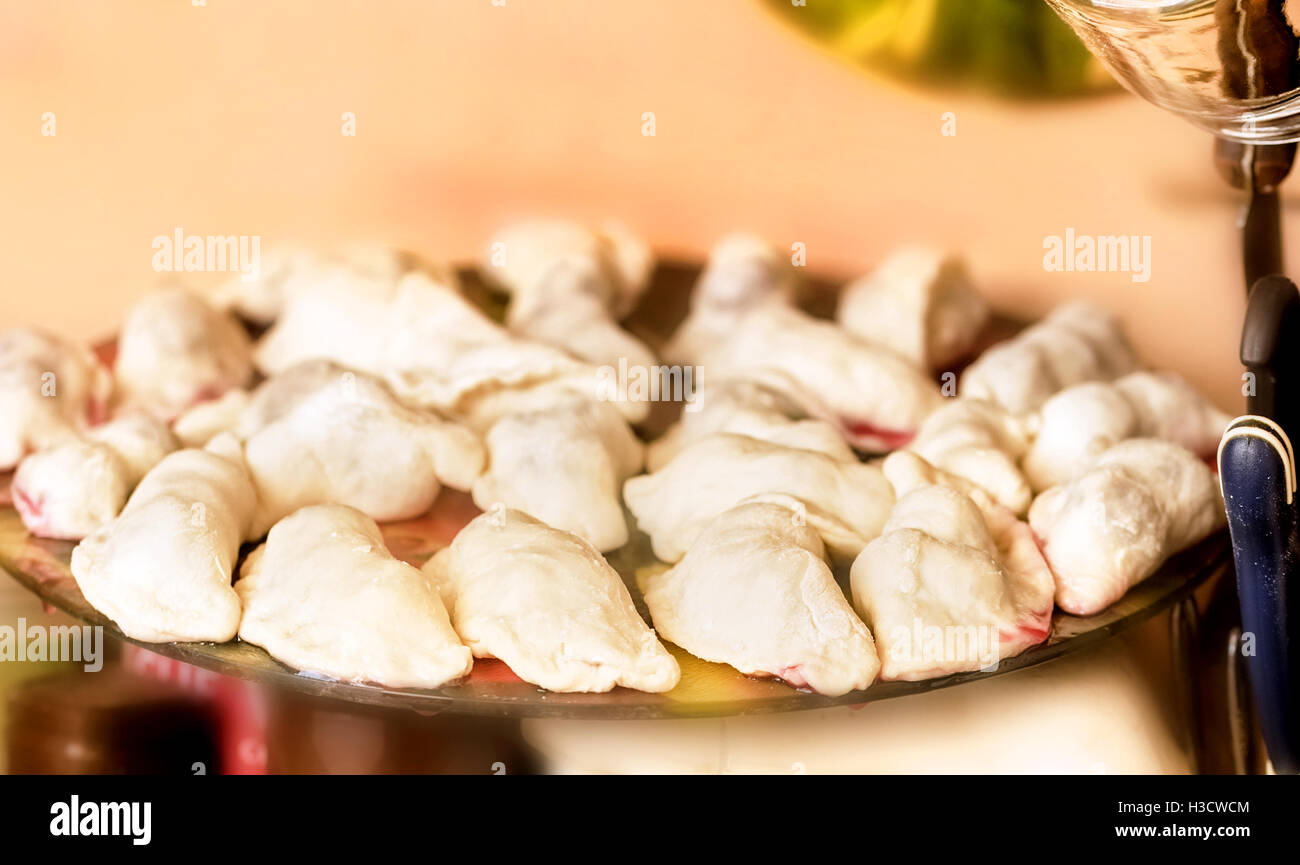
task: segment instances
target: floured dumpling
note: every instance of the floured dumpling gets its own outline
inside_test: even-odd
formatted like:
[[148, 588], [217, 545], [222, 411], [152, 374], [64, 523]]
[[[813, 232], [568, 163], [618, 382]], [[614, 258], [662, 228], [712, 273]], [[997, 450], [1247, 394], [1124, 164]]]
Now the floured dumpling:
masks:
[[1067, 388], [1046, 401], [1039, 414], [1037, 435], [1023, 462], [1024, 470], [1036, 491], [1070, 481], [1084, 472], [1094, 458], [1122, 440], [1138, 437], [1163, 439], [1182, 445], [1204, 459], [1213, 456], [1230, 418], [1179, 376], [1172, 373], [1135, 372], [1109, 383], [1087, 383]]
[[607, 223], [594, 231], [574, 222], [560, 219], [541, 219], [514, 223], [493, 236], [481, 267], [484, 276], [512, 295], [512, 306], [517, 304], [525, 314], [547, 299], [535, 294], [547, 272], [558, 262], [580, 262], [595, 266], [597, 297], [602, 307], [618, 318], [629, 312], [648, 284], [654, 261], [649, 247], [619, 224]]
[[399, 277], [409, 268], [409, 260], [399, 251], [379, 245], [356, 245], [346, 247], [333, 254], [324, 254], [312, 249], [286, 245], [270, 249], [260, 255], [256, 274], [237, 274], [217, 288], [213, 296], [218, 308], [229, 310], [250, 321], [263, 325], [269, 324], [279, 317], [291, 297], [300, 292], [310, 292], [323, 285], [333, 286], [347, 279], [359, 293], [378, 293], [386, 296]]
[[563, 692], [606, 692], [617, 686], [652, 692], [670, 691], [681, 677], [678, 666], [637, 612], [627, 587], [595, 548], [577, 536], [546, 525], [518, 510], [498, 509], [473, 519], [457, 536], [451, 546], [435, 555], [424, 568], [441, 584], [456, 631], [478, 658], [500, 658], [519, 678], [549, 690]]
[[142, 412], [131, 412], [90, 430], [81, 438], [74, 438], [24, 458], [11, 484], [14, 503], [28, 531], [41, 537], [79, 540], [105, 526], [120, 512], [131, 490], [149, 470], [177, 447], [177, 442], [164, 423]]
[[[482, 433], [504, 414], [548, 406], [561, 397], [602, 398], [603, 380], [596, 367], [550, 345], [518, 337], [492, 321], [450, 285], [413, 270], [402, 277], [390, 291], [360, 292], [346, 283], [336, 289], [294, 293], [272, 330], [257, 344], [258, 365], [269, 374], [279, 373], [306, 360], [331, 359], [349, 368], [381, 376], [402, 400], [461, 420]], [[646, 402], [620, 399], [612, 403], [633, 423], [644, 419], [649, 411]]]
[[817, 533], [803, 521], [796, 502], [744, 502], [711, 520], [680, 562], [667, 571], [647, 578], [643, 593], [657, 631], [665, 639], [706, 660], [728, 664], [747, 675], [776, 676], [791, 685], [834, 696], [869, 687], [880, 667], [871, 633], [856, 616], [825, 562], [823, 544]]
[[482, 470], [485, 452], [477, 436], [458, 424], [403, 406], [379, 380], [362, 373], [347, 372], [299, 395], [245, 441], [245, 457], [258, 491], [259, 507], [253, 537], [259, 536], [285, 515], [310, 504], [347, 504], [380, 521], [410, 519], [428, 511], [443, 484], [467, 491]]
[[1028, 425], [995, 404], [975, 399], [958, 398], [948, 400], [923, 423], [909, 449], [944, 471], [964, 478], [982, 489], [1014, 513], [1022, 515], [1028, 511], [1032, 498], [1032, 491], [1018, 464], [1028, 445]]
[[238, 633], [241, 640], [261, 646], [274, 657], [297, 670], [344, 680], [371, 682], [394, 688], [435, 688], [469, 673], [474, 659], [455, 633], [435, 583], [418, 569], [393, 557], [386, 549], [377, 523], [357, 510], [338, 504], [305, 507], [275, 524], [264, 543], [244, 561], [235, 590], [244, 605]]
[[663, 352], [671, 362], [697, 364], [715, 378], [744, 377], [761, 383], [778, 382], [781, 389], [798, 396], [805, 413], [833, 423], [852, 446], [882, 452], [907, 445], [926, 416], [938, 406], [942, 398], [937, 387], [919, 367], [895, 353], [857, 338], [833, 323], [816, 320], [790, 304], [785, 290], [772, 272], [770, 259], [754, 249], [715, 251], [697, 289], [690, 314]]
[[105, 410], [111, 389], [111, 376], [86, 347], [29, 328], [16, 328], [0, 332], [0, 472], [12, 469], [26, 454], [75, 439], [78, 431], [99, 420]]
[[1093, 615], [1120, 599], [1128, 589], [1150, 576], [1171, 555], [1201, 540], [1225, 523], [1224, 507], [1214, 473], [1204, 462], [1178, 444], [1142, 438], [1125, 441], [1102, 453], [1083, 474], [1066, 484], [1050, 488], [1035, 499], [1028, 518], [1056, 578], [1056, 604], [1074, 615]]
[[602, 551], [617, 549], [629, 540], [621, 495], [623, 480], [642, 471], [643, 447], [621, 415], [606, 403], [571, 401], [550, 408], [509, 415], [496, 422], [486, 435], [487, 463], [484, 473], [473, 483], [473, 502], [485, 511], [497, 506], [521, 510], [558, 529], [577, 534]]
[[648, 282], [654, 259], [646, 245], [623, 230], [590, 231], [574, 223], [556, 220], [519, 223], [508, 228], [493, 238], [481, 272], [512, 295], [505, 319], [509, 329], [518, 334], [566, 349], [578, 358], [600, 365], [654, 366], [656, 359], [646, 345], [618, 326], [617, 319], [628, 312]]
[[170, 288], [149, 293], [130, 309], [118, 337], [118, 352], [114, 368], [120, 404], [141, 408], [169, 421], [197, 403], [219, 397], [229, 389], [246, 385], [253, 373], [250, 340], [235, 318], [210, 306], [197, 295], [181, 288]]
[[705, 313], [749, 309], [765, 304], [792, 305], [798, 290], [796, 272], [789, 257], [761, 238], [747, 233], [733, 233], [719, 240], [711, 250], [708, 262], [693, 293], [692, 309]]
[[869, 544], [853, 564], [851, 578], [854, 605], [876, 637], [883, 679], [912, 681], [987, 668], [1045, 640], [1049, 634], [1054, 590], [1052, 575], [1027, 525], [986, 495], [936, 471], [916, 455], [904, 452], [889, 456], [884, 469], [900, 496], [880, 536]]
[[658, 364], [655, 355], [643, 342], [621, 327], [605, 305], [605, 292], [600, 289], [600, 272], [594, 263], [580, 261], [558, 261], [541, 275], [527, 295], [516, 295], [507, 311], [507, 322], [512, 332], [537, 341], [561, 347], [579, 359], [614, 369], [639, 367], [647, 370]]
[[[601, 389], [606, 385], [597, 368], [555, 347], [515, 336], [486, 318], [479, 309], [460, 296], [410, 276], [403, 280], [393, 313], [401, 323], [390, 335], [384, 363], [390, 385], [405, 399], [459, 419], [481, 432], [505, 414], [547, 407], [559, 400], [576, 396], [588, 399], [609, 398]], [[648, 413], [647, 403], [612, 399], [611, 403], [632, 422], [642, 421]]]
[[245, 388], [233, 388], [218, 398], [194, 406], [176, 418], [171, 429], [184, 447], [201, 447], [221, 432], [233, 432], [248, 405], [251, 395]]
[[987, 350], [963, 372], [959, 385], [960, 395], [991, 401], [1014, 413], [1023, 414], [1038, 408], [1060, 389], [1083, 382], [1111, 380], [1136, 370], [1137, 358], [1117, 318], [1104, 310], [1085, 302], [1071, 302], [1055, 309], [1045, 318], [1014, 337]]
[[116, 519], [81, 542], [72, 552], [70, 569], [87, 601], [114, 621], [128, 637], [151, 642], [188, 641], [224, 642], [235, 637], [240, 617], [240, 602], [231, 585], [232, 570], [256, 508], [256, 494], [234, 438], [222, 435], [202, 450], [181, 450], [168, 455], [143, 478]]
[[685, 447], [704, 436], [720, 432], [736, 433], [790, 447], [819, 451], [838, 460], [855, 461], [856, 456], [835, 427], [823, 420], [802, 417], [796, 400], [769, 387], [745, 379], [735, 378], [716, 383], [711, 382], [694, 395], [694, 403], [687, 403], [679, 420], [647, 448], [647, 465], [650, 471], [658, 471]]
[[745, 499], [781, 493], [801, 502], [807, 522], [816, 529], [829, 549], [841, 559], [850, 559], [878, 534], [894, 501], [893, 489], [877, 467], [838, 460], [819, 452], [790, 448], [736, 434], [717, 433], [693, 442], [658, 472], [629, 479], [624, 485], [624, 498], [642, 530], [649, 534], [656, 557], [669, 563], [680, 559], [711, 520]]
[[964, 261], [955, 255], [928, 247], [911, 246], [898, 249], [872, 272], [848, 285], [843, 291], [836, 317], [845, 329], [866, 340], [891, 349], [920, 366], [934, 370], [941, 370], [968, 355], [989, 317], [988, 304], [972, 283]]
[[398, 267], [362, 269], [338, 262], [306, 268], [302, 279], [291, 279], [279, 293], [279, 316], [257, 344], [255, 354], [258, 369], [271, 376], [308, 360], [331, 360], [349, 368], [380, 375], [387, 373], [386, 354], [399, 329], [410, 324], [401, 317], [412, 313], [411, 309], [396, 310], [404, 284], [418, 284], [448, 295], [459, 295], [454, 275], [444, 271], [433, 273], [411, 272], [401, 276]]
[[257, 345], [258, 366], [271, 375], [310, 360], [331, 360], [349, 368], [383, 377], [399, 396], [408, 401], [468, 420], [483, 429], [504, 412], [482, 404], [548, 391], [543, 398], [562, 391], [594, 397], [597, 380], [595, 368], [554, 347], [515, 337], [463, 297], [452, 280], [438, 280], [423, 272], [408, 272], [394, 284], [360, 288], [354, 276], [291, 295], [279, 320]]
[[178, 418], [173, 427], [178, 437], [190, 446], [201, 445], [220, 432], [230, 432], [245, 441], [264, 427], [293, 410], [300, 402], [323, 388], [338, 385], [354, 393], [358, 376], [373, 384], [378, 384], [374, 378], [354, 371], [330, 360], [317, 359], [299, 362], [265, 380], [252, 391], [237, 388], [216, 400], [196, 406]]

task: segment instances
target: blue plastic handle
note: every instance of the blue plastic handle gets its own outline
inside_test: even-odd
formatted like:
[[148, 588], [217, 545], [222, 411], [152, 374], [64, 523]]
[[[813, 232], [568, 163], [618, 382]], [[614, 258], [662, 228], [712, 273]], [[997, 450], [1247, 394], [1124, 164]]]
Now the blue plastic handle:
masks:
[[1274, 769], [1281, 773], [1300, 773], [1300, 722], [1297, 653], [1289, 635], [1300, 593], [1294, 574], [1300, 567], [1300, 540], [1297, 536], [1294, 454], [1282, 428], [1263, 419], [1248, 416], [1233, 422], [1225, 434], [1219, 453], [1220, 475], [1236, 567], [1246, 661], [1261, 729]]

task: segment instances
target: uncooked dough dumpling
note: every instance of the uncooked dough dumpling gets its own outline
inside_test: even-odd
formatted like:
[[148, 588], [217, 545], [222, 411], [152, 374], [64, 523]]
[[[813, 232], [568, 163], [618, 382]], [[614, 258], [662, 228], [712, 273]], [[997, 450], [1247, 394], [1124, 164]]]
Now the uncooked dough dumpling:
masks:
[[627, 524], [622, 505], [622, 481], [642, 471], [643, 447], [620, 413], [606, 403], [570, 401], [545, 409], [509, 415], [496, 422], [486, 435], [487, 461], [486, 471], [473, 483], [472, 495], [476, 506], [486, 511], [496, 506], [523, 510], [553, 527], [579, 535], [603, 552], [619, 548], [628, 541]]
[[656, 557], [667, 562], [679, 561], [708, 523], [720, 514], [750, 497], [780, 494], [800, 501], [808, 524], [818, 531], [828, 548], [840, 559], [851, 560], [869, 540], [877, 536], [894, 502], [893, 489], [876, 466], [838, 460], [819, 452], [790, 448], [741, 435], [720, 432], [693, 442], [659, 471], [629, 479], [624, 485], [624, 498], [642, 530], [649, 534]]
[[577, 224], [561, 220], [540, 220], [514, 224], [494, 237], [482, 268], [483, 275], [510, 293], [511, 299], [506, 315], [507, 325], [514, 333], [564, 348], [579, 358], [600, 365], [652, 366], [657, 360], [645, 344], [621, 328], [616, 321], [629, 311], [646, 286], [654, 260], [647, 246], [624, 230], [590, 231]]
[[621, 327], [612, 316], [604, 298], [609, 292], [600, 288], [601, 274], [593, 262], [561, 260], [556, 262], [537, 278], [535, 285], [526, 296], [516, 296], [507, 311], [507, 323], [513, 333], [565, 349], [579, 359], [604, 367], [649, 369], [657, 364], [657, 358], [643, 342]]
[[499, 508], [471, 520], [448, 547], [434, 556], [424, 568], [441, 585], [456, 631], [477, 657], [501, 659], [519, 678], [549, 690], [561, 692], [606, 692], [617, 686], [652, 692], [670, 691], [680, 679], [680, 668], [637, 612], [631, 596], [619, 575], [586, 540], [546, 525], [521, 511]]
[[1200, 541], [1225, 523], [1223, 503], [1214, 473], [1202, 460], [1180, 445], [1153, 439], [1136, 438], [1117, 444], [1098, 457], [1087, 471], [1069, 483], [1048, 489], [1033, 502], [1028, 518], [1056, 578], [1056, 604], [1074, 615], [1093, 615], [1120, 599], [1129, 588], [1148, 578], [1171, 555]]
[[283, 411], [251, 435], [245, 443], [245, 457], [258, 491], [259, 509], [253, 528], [255, 538], [289, 513], [307, 505], [332, 503], [349, 505], [382, 522], [416, 517], [429, 509], [443, 484], [467, 491], [482, 469], [485, 454], [477, 436], [460, 425], [402, 405], [379, 380], [365, 374], [347, 371], [288, 401]]
[[1044, 319], [1011, 339], [990, 348], [965, 370], [958, 385], [961, 396], [989, 400], [1014, 413], [1021, 414], [1037, 409], [1055, 393], [1066, 387], [1088, 381], [1108, 381], [1136, 370], [1136, 355], [1115, 316], [1089, 303], [1078, 301], [1060, 306]]
[[385, 353], [399, 329], [409, 324], [400, 317], [411, 313], [409, 309], [398, 313], [395, 307], [405, 280], [419, 281], [450, 295], [459, 292], [454, 275], [449, 272], [414, 273], [405, 271], [402, 259], [393, 254], [393, 260], [385, 266], [382, 262], [361, 267], [342, 261], [313, 261], [287, 277], [278, 290], [270, 292], [277, 299], [264, 305], [279, 309], [273, 325], [256, 344], [255, 357], [258, 369], [272, 376], [304, 361], [324, 359], [377, 375], [385, 373]]
[[[555, 347], [515, 336], [492, 320], [460, 294], [452, 279], [413, 270], [394, 283], [361, 290], [353, 276], [292, 294], [275, 325], [257, 346], [258, 367], [269, 374], [281, 373], [308, 360], [331, 360], [348, 368], [382, 377], [402, 400], [466, 422], [482, 433], [503, 414], [548, 405], [558, 396], [580, 395], [595, 399], [600, 382], [596, 368]], [[649, 408], [640, 402], [617, 405], [634, 422], [644, 418]]]
[[88, 431], [83, 438], [75, 438], [28, 456], [20, 465], [11, 486], [14, 503], [28, 531], [40, 537], [79, 540], [108, 524], [120, 512], [131, 490], [149, 470], [177, 447], [177, 442], [164, 423], [142, 412], [130, 412]]
[[1157, 438], [1179, 444], [1203, 458], [1214, 458], [1223, 434], [1231, 418], [1219, 409], [1203, 394], [1175, 373], [1140, 371], [1115, 380], [1115, 386], [1127, 397], [1137, 416], [1137, 436]]
[[492, 238], [481, 267], [484, 276], [512, 295], [512, 312], [517, 311], [526, 317], [540, 304], [549, 302], [542, 278], [558, 263], [581, 263], [594, 269], [595, 282], [591, 285], [601, 306], [616, 319], [626, 315], [647, 286], [654, 261], [649, 246], [617, 223], [606, 223], [594, 231], [574, 222], [560, 219], [539, 219], [518, 222], [506, 227]]
[[348, 387], [350, 381], [354, 384], [358, 373], [330, 360], [316, 359], [300, 362], [270, 377], [251, 391], [236, 389], [216, 400], [196, 406], [177, 419], [173, 426], [176, 435], [189, 446], [200, 446], [220, 432], [230, 432], [245, 441], [265, 426], [288, 413], [301, 401], [324, 387], [339, 384]]
[[900, 496], [879, 538], [871, 542], [852, 565], [851, 578], [854, 605], [876, 637], [883, 679], [912, 681], [987, 668], [1045, 640], [1049, 634], [1054, 590], [1052, 575], [1027, 525], [982, 492], [931, 467], [915, 454], [901, 452], [887, 457], [884, 470]]
[[0, 472], [12, 469], [26, 454], [75, 439], [79, 431], [98, 421], [104, 412], [112, 386], [111, 376], [88, 348], [29, 328], [16, 328], [0, 332]]
[[275, 524], [264, 543], [243, 562], [235, 589], [244, 607], [238, 635], [244, 641], [264, 647], [275, 659], [304, 672], [348, 681], [371, 682], [394, 688], [436, 688], [469, 673], [474, 659], [455, 633], [435, 583], [420, 570], [393, 557], [386, 548], [376, 522], [359, 511], [339, 504], [305, 507]]
[[956, 255], [929, 247], [909, 246], [895, 251], [871, 273], [853, 282], [843, 290], [836, 318], [847, 330], [864, 339], [891, 349], [924, 368], [941, 371], [968, 354], [972, 349], [989, 316], [988, 304], [972, 283], [964, 261]]
[[188, 641], [224, 642], [235, 637], [240, 617], [240, 602], [231, 585], [232, 570], [256, 508], [256, 494], [240, 454], [237, 440], [221, 435], [202, 450], [181, 450], [168, 455], [143, 478], [117, 519], [81, 542], [72, 552], [71, 571], [88, 603], [115, 621], [128, 637], [151, 642]]
[[1086, 383], [1065, 389], [1045, 402], [1039, 414], [1037, 435], [1023, 462], [1025, 473], [1037, 491], [1073, 480], [1084, 472], [1096, 457], [1121, 441], [1131, 438], [1157, 438], [1180, 444], [1203, 458], [1212, 457], [1230, 418], [1184, 380], [1171, 373], [1141, 372], [1132, 373], [1110, 383]]
[[789, 257], [759, 237], [744, 233], [734, 233], [723, 238], [715, 244], [692, 297], [692, 310], [705, 314], [754, 308], [769, 303], [788, 305], [792, 303], [798, 287], [795, 270]]
[[298, 246], [285, 245], [271, 248], [260, 254], [256, 274], [236, 274], [218, 287], [213, 296], [217, 308], [235, 312], [241, 317], [261, 325], [268, 325], [278, 318], [292, 297], [301, 292], [311, 292], [319, 285], [331, 285], [347, 279], [362, 293], [377, 291], [385, 296], [409, 265], [408, 259], [396, 249], [378, 245], [356, 245], [346, 247], [333, 254], [323, 254], [315, 250]]
[[10, 489], [14, 505], [27, 531], [34, 536], [70, 540], [79, 540], [110, 523], [122, 509], [131, 489], [126, 480], [127, 470], [120, 458], [107, 446], [73, 437], [65, 442], [30, 455], [20, 462]]
[[735, 378], [716, 383], [711, 380], [685, 405], [681, 418], [647, 449], [647, 466], [651, 472], [660, 469], [689, 444], [707, 435], [720, 432], [736, 433], [790, 447], [819, 451], [836, 459], [855, 461], [856, 456], [835, 427], [825, 421], [803, 416], [797, 400], [766, 385], [741, 378]]
[[974, 399], [957, 398], [948, 400], [923, 423], [909, 449], [940, 469], [964, 478], [982, 489], [1014, 513], [1022, 515], [1029, 509], [1033, 493], [1018, 464], [1029, 445], [1029, 427], [1024, 421], [992, 403]]
[[176, 418], [172, 425], [173, 432], [184, 447], [201, 447], [221, 432], [233, 432], [248, 405], [251, 395], [245, 388], [233, 388], [218, 398], [195, 405]]
[[197, 295], [181, 288], [168, 288], [148, 294], [131, 308], [119, 334], [115, 373], [120, 404], [144, 409], [169, 422], [196, 403], [219, 397], [231, 388], [245, 386], [253, 373], [250, 339], [235, 318], [210, 306]]
[[[589, 399], [609, 398], [603, 391], [606, 381], [597, 368], [553, 346], [516, 336], [489, 319], [460, 294], [415, 272], [402, 278], [389, 309], [390, 324], [380, 336], [381, 356], [372, 362], [401, 399], [457, 419], [482, 433], [505, 414], [546, 407], [561, 399], [577, 396]], [[644, 400], [614, 399], [610, 402], [632, 422], [644, 420], [649, 410]]]
[[833, 323], [817, 320], [791, 305], [781, 278], [772, 273], [772, 261], [759, 250], [738, 250], [706, 271], [696, 291], [691, 312], [663, 352], [669, 362], [695, 364], [717, 378], [744, 377], [760, 382], [777, 382], [783, 390], [798, 395], [805, 413], [834, 424], [850, 444], [866, 450], [886, 451], [907, 445], [926, 416], [943, 400], [936, 385], [919, 366], [888, 350], [859, 339]]
[[854, 613], [825, 561], [822, 539], [801, 518], [800, 509], [775, 501], [743, 502], [712, 520], [679, 563], [668, 571], [647, 578], [644, 593], [655, 627], [663, 638], [706, 660], [729, 664], [744, 674], [777, 677], [792, 685], [835, 697], [871, 685], [880, 666], [871, 634]]

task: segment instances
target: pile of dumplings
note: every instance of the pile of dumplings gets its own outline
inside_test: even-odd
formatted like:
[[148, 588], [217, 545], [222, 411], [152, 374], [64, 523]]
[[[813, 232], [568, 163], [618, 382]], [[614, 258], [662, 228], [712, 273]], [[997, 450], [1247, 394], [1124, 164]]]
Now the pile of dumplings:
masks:
[[[916, 680], [988, 668], [1049, 638], [1053, 612], [1095, 614], [1225, 521], [1216, 478], [1208, 462], [1229, 419], [1178, 376], [1143, 370], [1114, 316], [1085, 303], [1070, 303], [946, 377], [977, 349], [990, 312], [959, 257], [923, 247], [904, 248], [842, 291], [836, 320], [816, 319], [797, 306], [798, 272], [778, 249], [745, 234], [719, 242], [695, 288], [688, 317], [659, 351], [620, 326], [648, 285], [654, 262], [647, 246], [622, 228], [549, 221], [515, 224], [493, 239], [481, 271], [510, 301], [502, 324], [465, 298], [455, 276], [382, 248], [327, 254], [289, 247], [263, 257], [256, 279], [236, 278], [207, 297], [174, 286], [145, 296], [125, 317], [111, 369], [85, 347], [30, 329], [0, 332], [0, 471], [13, 470], [12, 501], [32, 535], [75, 540], [70, 569], [86, 599], [135, 640], [249, 642], [303, 673], [398, 688], [435, 688], [468, 675], [476, 658], [498, 658], [523, 680], [556, 692], [669, 691], [679, 682], [679, 663], [661, 640], [699, 658], [831, 696], [867, 688], [876, 680]], [[467, 492], [482, 512], [420, 568], [393, 557], [378, 524], [424, 515], [445, 487]], [[696, 386], [679, 421], [649, 443], [638, 431], [652, 408], [647, 399], [609, 393], [609, 370], [694, 370]], [[605, 555], [628, 544], [634, 524], [663, 565], [637, 574], [650, 623]]]

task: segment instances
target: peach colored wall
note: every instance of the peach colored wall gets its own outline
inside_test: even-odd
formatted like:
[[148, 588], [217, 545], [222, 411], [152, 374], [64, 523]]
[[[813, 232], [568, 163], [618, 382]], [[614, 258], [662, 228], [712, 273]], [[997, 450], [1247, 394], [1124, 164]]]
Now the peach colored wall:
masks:
[[[2, 0], [0, 12], [0, 324], [35, 322], [86, 337], [109, 332], [129, 300], [160, 279], [151, 269], [151, 238], [180, 226], [190, 233], [388, 239], [439, 257], [469, 257], [501, 218], [530, 211], [625, 219], [665, 251], [700, 253], [725, 230], [753, 228], [780, 242], [804, 241], [812, 268], [863, 270], [901, 240], [925, 239], [966, 249], [987, 291], [1002, 305], [1034, 314], [1069, 294], [1101, 298], [1121, 309], [1150, 360], [1184, 370], [1233, 408], [1239, 374], [1234, 358], [1242, 300], [1234, 238], [1235, 197], [1210, 174], [1208, 137], [1124, 95], [1059, 106], [1006, 106], [955, 94], [919, 93], [871, 79], [814, 48], [752, 0], [508, 0], [504, 8], [485, 0], [310, 0], [104, 3]], [[1055, 274], [1042, 271], [1042, 238], [1069, 228], [1088, 234], [1136, 233], [1153, 237], [1153, 278], [1137, 285], [1125, 274]], [[343, 111], [357, 113], [357, 137], [339, 134]], [[657, 136], [640, 135], [643, 111], [657, 112]], [[957, 112], [957, 136], [939, 134], [944, 111]], [[56, 112], [57, 136], [41, 137], [41, 114]]]

